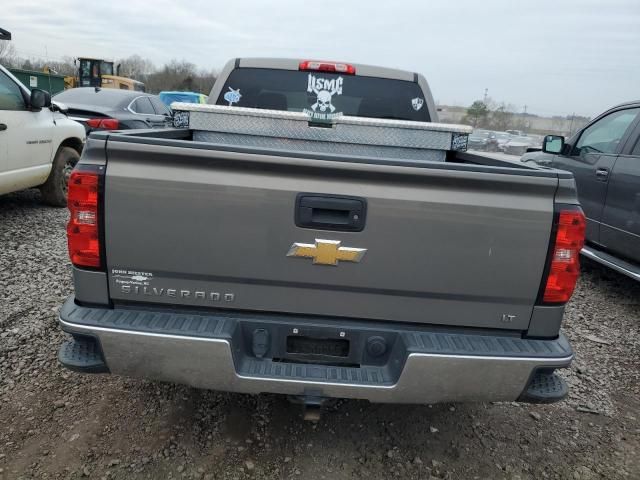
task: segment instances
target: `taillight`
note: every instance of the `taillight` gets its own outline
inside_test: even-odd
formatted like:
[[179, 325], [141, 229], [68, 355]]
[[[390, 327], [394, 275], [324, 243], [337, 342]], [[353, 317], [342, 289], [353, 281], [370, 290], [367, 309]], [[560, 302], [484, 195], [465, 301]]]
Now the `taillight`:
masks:
[[584, 244], [586, 224], [585, 216], [579, 207], [574, 207], [570, 209], [561, 209], [557, 217], [557, 222], [555, 226], [555, 238], [550, 247], [550, 254], [547, 267], [547, 274], [542, 297], [542, 304], [560, 304], [568, 302], [574, 290], [579, 274], [579, 260], [580, 252]]
[[67, 227], [68, 248], [71, 261], [74, 266], [81, 267], [102, 268], [100, 232], [100, 186], [104, 170], [103, 166], [79, 164], [72, 172], [68, 182], [68, 208], [70, 212], [70, 217]]
[[111, 118], [95, 118], [86, 120], [86, 124], [90, 127], [96, 129], [115, 130], [119, 128], [119, 120]]
[[319, 61], [310, 61], [306, 60], [299, 63], [299, 70], [304, 71], [310, 70], [315, 71], [333, 72], [346, 74], [350, 75], [354, 75], [356, 71], [354, 66], [349, 64], [331, 62]]

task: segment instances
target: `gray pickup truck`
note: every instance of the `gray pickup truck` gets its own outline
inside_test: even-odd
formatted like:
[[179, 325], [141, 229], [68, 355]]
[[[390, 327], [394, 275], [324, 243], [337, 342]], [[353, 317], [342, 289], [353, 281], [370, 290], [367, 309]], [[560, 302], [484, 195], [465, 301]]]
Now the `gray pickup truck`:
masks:
[[583, 255], [640, 282], [640, 100], [615, 106], [597, 117], [566, 142], [563, 136], [551, 135], [545, 137], [542, 152], [531, 152], [524, 155], [520, 160], [569, 171], [574, 175], [577, 185], [579, 198], [587, 219], [586, 244], [582, 251]]
[[463, 152], [469, 128], [439, 124], [427, 81], [415, 73], [363, 65], [267, 59], [238, 59], [229, 63], [214, 86], [207, 105], [173, 105], [179, 129], [92, 133], [70, 181], [68, 238], [76, 293], [60, 309], [60, 326], [72, 337], [60, 347], [59, 362], [74, 371], [143, 377], [211, 389], [249, 393], [273, 392], [289, 395], [313, 410], [327, 398], [357, 398], [378, 402], [423, 403], [470, 401], [552, 402], [564, 398], [568, 388], [554, 370], [569, 366], [574, 354], [560, 328], [566, 302], [570, 299], [577, 279], [585, 225], [570, 173], [491, 159]]

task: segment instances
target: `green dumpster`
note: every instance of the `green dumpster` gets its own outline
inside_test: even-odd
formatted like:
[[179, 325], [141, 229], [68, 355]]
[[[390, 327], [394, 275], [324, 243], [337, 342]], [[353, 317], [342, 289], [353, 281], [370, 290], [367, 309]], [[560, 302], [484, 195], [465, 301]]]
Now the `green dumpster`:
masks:
[[29, 89], [36, 88], [42, 89], [47, 91], [52, 95], [64, 90], [64, 75], [48, 74], [43, 72], [10, 68], [9, 71]]

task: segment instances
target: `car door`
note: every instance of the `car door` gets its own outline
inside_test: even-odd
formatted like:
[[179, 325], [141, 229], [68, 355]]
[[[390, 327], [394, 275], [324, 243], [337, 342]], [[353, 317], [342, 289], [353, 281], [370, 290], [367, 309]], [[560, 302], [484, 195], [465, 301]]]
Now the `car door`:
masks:
[[600, 238], [601, 245], [616, 255], [640, 263], [640, 123], [637, 119], [634, 132], [627, 141], [623, 151], [617, 159], [610, 175], [605, 206], [603, 211]]
[[4, 187], [0, 186], [0, 194], [36, 185], [47, 173], [51, 162], [52, 150], [53, 119], [52, 112], [48, 109], [44, 108], [39, 111], [30, 111], [27, 104], [27, 93], [19, 83], [11, 76], [0, 70], [0, 176], [4, 179], [0, 182]]
[[572, 172], [576, 182], [579, 199], [587, 220], [587, 229], [586, 233], [587, 241], [600, 244], [600, 229], [610, 174], [616, 161], [617, 156], [629, 135], [631, 129], [638, 114], [639, 108], [627, 108], [612, 111], [599, 118], [582, 131], [574, 145], [569, 145], [569, 154], [556, 156], [553, 163], [554, 167]]
[[156, 113], [148, 96], [141, 96], [136, 98], [132, 104], [131, 109], [134, 113], [138, 114], [150, 127], [155, 128], [164, 127], [166, 122], [165, 117]]

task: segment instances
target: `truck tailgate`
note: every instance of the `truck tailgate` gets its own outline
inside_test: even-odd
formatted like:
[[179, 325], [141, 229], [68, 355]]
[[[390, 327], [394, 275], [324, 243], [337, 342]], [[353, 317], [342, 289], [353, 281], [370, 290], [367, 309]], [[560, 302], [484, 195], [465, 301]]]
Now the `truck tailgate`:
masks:
[[[110, 295], [113, 300], [385, 320], [466, 327], [527, 329], [543, 273], [552, 223], [556, 177], [492, 172], [490, 168], [454, 167], [425, 168], [291, 157], [280, 154], [250, 154], [206, 148], [162, 145], [121, 140], [112, 135], [107, 144], [107, 167], [105, 183], [105, 239]], [[295, 224], [296, 199], [299, 193], [362, 198], [367, 203], [363, 231], [302, 228]], [[339, 260], [336, 267], [315, 263], [313, 258], [288, 256], [295, 242], [313, 246], [303, 254], [315, 255], [316, 240], [340, 242], [343, 247], [366, 249], [359, 262]]]

